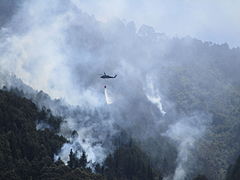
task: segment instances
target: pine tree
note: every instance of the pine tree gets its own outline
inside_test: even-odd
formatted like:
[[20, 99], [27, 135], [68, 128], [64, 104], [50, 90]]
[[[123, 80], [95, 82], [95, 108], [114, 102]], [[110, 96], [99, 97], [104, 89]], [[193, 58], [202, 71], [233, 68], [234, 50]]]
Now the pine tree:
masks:
[[58, 166], [64, 165], [64, 163], [61, 159], [60, 156], [57, 161], [54, 163]]
[[197, 177], [192, 180], [208, 180], [206, 176], [202, 175], [198, 175]]
[[101, 165], [98, 163], [95, 165], [95, 172], [99, 174], [102, 174], [103, 172]]
[[79, 160], [79, 166], [85, 169], [87, 165], [87, 157], [85, 151], [84, 152], [83, 150], [82, 155]]
[[73, 169], [74, 167], [75, 169], [76, 160], [75, 155], [72, 150], [71, 148], [69, 156], [69, 161], [67, 163], [69, 167]]

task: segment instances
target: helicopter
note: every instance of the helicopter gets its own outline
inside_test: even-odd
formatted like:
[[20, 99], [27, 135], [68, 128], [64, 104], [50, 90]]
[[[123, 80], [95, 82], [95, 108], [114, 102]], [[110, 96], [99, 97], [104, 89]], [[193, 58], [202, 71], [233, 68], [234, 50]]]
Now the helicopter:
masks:
[[105, 79], [116, 78], [117, 76], [118, 75], [113, 76], [107, 75], [104, 71], [104, 74], [99, 74], [101, 75], [100, 78]]

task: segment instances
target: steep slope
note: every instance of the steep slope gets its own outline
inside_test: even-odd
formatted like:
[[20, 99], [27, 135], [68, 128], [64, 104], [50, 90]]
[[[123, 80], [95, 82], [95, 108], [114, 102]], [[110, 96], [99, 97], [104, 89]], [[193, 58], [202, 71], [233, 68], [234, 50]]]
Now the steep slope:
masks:
[[[15, 75], [33, 88], [47, 92], [50, 96], [41, 91], [29, 94], [29, 87], [24, 86], [13, 78], [9, 78], [3, 85], [7, 84], [8, 89], [18, 87], [25, 97], [29, 98], [41, 108], [45, 106], [52, 109], [53, 114], [63, 116], [65, 121], [60, 125], [60, 133], [70, 140], [62, 148], [59, 155], [67, 163], [70, 150], [77, 151], [85, 150], [88, 155], [89, 160], [103, 162], [105, 157], [117, 147], [112, 142], [113, 137], [122, 129], [126, 130], [140, 144], [142, 149], [149, 154], [154, 165], [162, 172], [164, 177], [173, 176], [177, 179], [191, 178], [198, 174], [205, 174], [212, 179], [220, 180], [224, 178], [228, 167], [236, 158], [240, 150], [240, 145], [238, 141], [240, 124], [239, 117], [239, 98], [240, 80], [239, 67], [240, 52], [239, 48], [230, 49], [227, 44], [220, 45], [209, 42], [204, 42], [189, 37], [179, 38], [169, 38], [163, 34], [155, 32], [154, 29], [145, 25], [137, 29], [132, 21], [128, 23], [117, 20], [105, 23], [99, 21], [83, 12], [69, 0], [44, 2], [30, 0], [14, 14], [13, 19], [1, 34], [0, 55], [1, 74], [6, 75], [5, 71]], [[106, 71], [119, 74], [116, 81], [101, 82], [96, 74]], [[116, 100], [112, 105], [105, 105], [103, 88], [106, 83]], [[74, 130], [80, 135], [75, 138], [70, 137]], [[65, 100], [51, 100], [51, 98], [61, 98]], [[22, 23], [17, 23], [20, 18]]]
[[[0, 90], [0, 179], [51, 179], [49, 178], [60, 179], [101, 179], [101, 177], [93, 174], [85, 170], [76, 169], [72, 170], [67, 166], [63, 164], [60, 160], [54, 163], [54, 156], [60, 149], [60, 148], [67, 140], [63, 137], [55, 134], [62, 119], [51, 115], [50, 111], [38, 110], [35, 104], [28, 100], [6, 91]], [[39, 120], [53, 126], [57, 128], [43, 129], [37, 130], [36, 126]]]

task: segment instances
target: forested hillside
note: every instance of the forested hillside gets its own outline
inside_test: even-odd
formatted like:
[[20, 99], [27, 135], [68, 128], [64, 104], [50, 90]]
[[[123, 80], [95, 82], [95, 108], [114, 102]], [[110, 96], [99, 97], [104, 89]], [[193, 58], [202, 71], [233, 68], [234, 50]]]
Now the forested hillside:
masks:
[[[80, 180], [121, 179], [136, 179], [151, 180], [161, 176], [159, 173], [154, 171], [149, 159], [145, 153], [131, 140], [126, 144], [118, 144], [118, 148], [114, 152], [107, 157], [103, 164], [97, 164], [87, 161], [87, 154], [83, 151], [80, 156], [78, 156], [79, 152], [70, 151], [67, 164], [63, 163], [60, 158], [54, 162], [54, 154], [57, 154], [61, 147], [66, 142], [65, 138], [56, 134], [59, 130], [59, 126], [62, 121], [62, 117], [56, 117], [51, 114], [51, 110], [47, 109], [39, 110], [35, 104], [25, 98], [16, 95], [18, 91], [16, 90], [9, 92], [5, 90], [0, 90], [0, 168], [0, 179], [21, 179], [25, 180], [30, 179], [73, 179]], [[45, 124], [45, 127], [37, 125], [40, 123]]]
[[[0, 123], [1, 143], [0, 156], [1, 178], [24, 179], [29, 178], [36, 179], [61, 178], [65, 179], [78, 178], [120, 180], [152, 179], [177, 180], [186, 180], [199, 179], [220, 180], [238, 178], [238, 158], [240, 154], [240, 47], [233, 48], [226, 43], [220, 44], [200, 40], [190, 37], [170, 37], [146, 25], [140, 26], [126, 20], [114, 19], [110, 21], [99, 20], [83, 11], [76, 0], [47, 1], [25, 0], [1, 0], [0, 5], [0, 75], [1, 100]], [[117, 75], [114, 79], [102, 79], [100, 74]]]
[[[50, 110], [43, 110], [39, 111], [36, 106], [31, 101], [21, 97], [16, 96], [15, 94], [0, 90], [0, 179], [21, 179], [25, 180], [30, 179], [48, 179], [52, 178], [57, 179], [82, 179], [100, 179], [99, 176], [92, 175], [91, 173], [83, 170], [73, 170], [69, 167], [63, 164], [61, 160], [54, 162], [54, 154], [58, 152], [60, 148], [67, 140], [63, 137], [55, 134], [61, 121], [61, 118], [52, 116]], [[56, 127], [56, 128], [36, 130], [36, 126], [39, 120], [43, 122], [48, 123]]]
[[[190, 56], [194, 58], [186, 60], [181, 64], [178, 64], [177, 58], [175, 64], [171, 69], [172, 71], [169, 79], [170, 85], [170, 91], [167, 92], [169, 98], [176, 103], [176, 107], [177, 111], [188, 114], [196, 111], [205, 112], [211, 118], [208, 122], [206, 131], [204, 137], [200, 139], [196, 146], [195, 160], [197, 163], [197, 169], [213, 179], [222, 179], [225, 175], [229, 165], [233, 163], [240, 153], [240, 145], [238, 141], [240, 126], [240, 96], [239, 87], [240, 79], [238, 67], [240, 67], [240, 60], [239, 62], [240, 53], [239, 48], [234, 49], [230, 49], [227, 44], [219, 45], [215, 45], [210, 43], [206, 43], [196, 40], [191, 45], [187, 45], [181, 40], [175, 40], [175, 56], [181, 59]], [[185, 52], [184, 53], [184, 49], [189, 51]], [[206, 56], [211, 57], [206, 59]]]

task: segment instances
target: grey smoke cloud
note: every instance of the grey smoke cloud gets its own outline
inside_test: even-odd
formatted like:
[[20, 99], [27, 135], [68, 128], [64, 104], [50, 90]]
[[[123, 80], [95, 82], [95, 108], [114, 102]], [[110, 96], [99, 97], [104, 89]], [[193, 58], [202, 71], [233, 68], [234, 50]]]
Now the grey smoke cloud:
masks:
[[[165, 55], [176, 51], [172, 46], [176, 43], [164, 35], [155, 32], [153, 28], [145, 25], [138, 30], [133, 22], [123, 22], [117, 19], [107, 22], [99, 22], [93, 17], [81, 11], [80, 1], [70, 0], [59, 1], [51, 0], [46, 3], [42, 1], [26, 0], [7, 25], [1, 29], [0, 59], [1, 73], [7, 72], [14, 74], [25, 83], [37, 90], [42, 90], [47, 93], [53, 98], [62, 98], [66, 103], [63, 110], [48, 103], [55, 113], [60, 111], [65, 118], [65, 122], [61, 126], [61, 133], [71, 141], [64, 145], [59, 155], [66, 161], [71, 147], [74, 151], [83, 149], [87, 152], [89, 160], [101, 162], [104, 158], [113, 148], [109, 142], [114, 135], [118, 133], [119, 128], [126, 129], [138, 140], [145, 140], [150, 137], [160, 136], [165, 133], [171, 139], [189, 152], [189, 148], [194, 150], [194, 144], [205, 130], [198, 130], [190, 120], [186, 122], [174, 115], [175, 111], [173, 103], [168, 101], [166, 96], [169, 85], [169, 78], [173, 72], [171, 68], [183, 63], [185, 59], [179, 59], [173, 56], [168, 59]], [[114, 99], [114, 104], [106, 105], [104, 94], [104, 84], [110, 89]], [[104, 72], [111, 74], [118, 74], [117, 79], [110, 81], [102, 81], [97, 74]], [[183, 165], [188, 163], [188, 154], [184, 154], [182, 149], [179, 149], [179, 168], [184, 158]], [[70, 133], [75, 129], [79, 135], [73, 138]], [[192, 39], [183, 43], [192, 44]], [[187, 168], [183, 168], [183, 173], [187, 173]], [[117, 1], [121, 7], [123, 2]], [[185, 131], [190, 129], [192, 133]], [[183, 137], [178, 140], [178, 136]]]
[[204, 134], [204, 132], [211, 121], [208, 116], [199, 114], [195, 114], [193, 115], [188, 117], [184, 117], [182, 118], [174, 124], [170, 125], [169, 129], [164, 133], [164, 135], [169, 137], [174, 140], [177, 144], [178, 148], [177, 166], [174, 173], [173, 180], [183, 180], [185, 179], [187, 174], [187, 170], [190, 168], [188, 164], [189, 158], [190, 158], [192, 153], [193, 153], [195, 144], [199, 138], [201, 138]]

